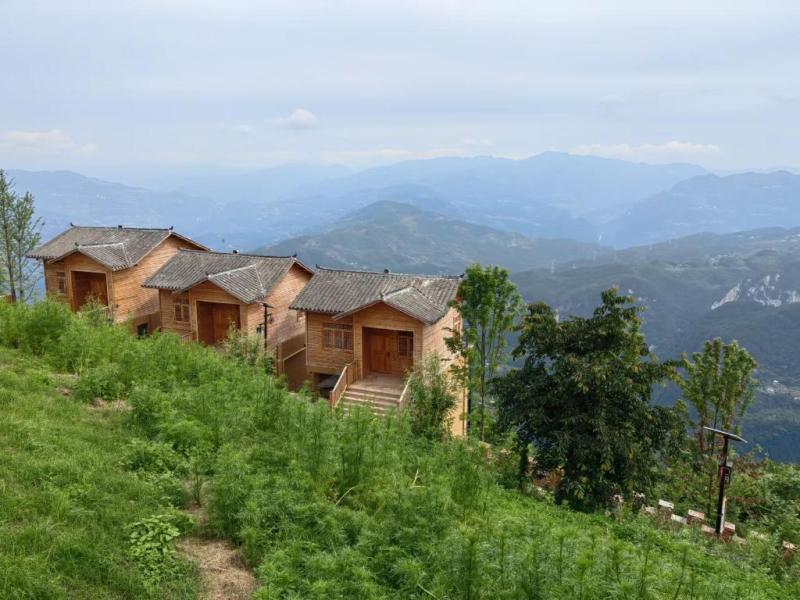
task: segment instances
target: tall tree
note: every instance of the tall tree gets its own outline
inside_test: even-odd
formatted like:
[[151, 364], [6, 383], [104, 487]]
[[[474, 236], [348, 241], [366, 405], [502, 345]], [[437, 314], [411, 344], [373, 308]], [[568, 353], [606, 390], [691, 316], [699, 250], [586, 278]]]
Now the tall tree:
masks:
[[34, 199], [31, 193], [27, 192], [21, 196], [13, 190], [13, 180], [8, 179], [4, 171], [0, 169], [0, 264], [4, 272], [5, 285], [12, 301], [26, 301], [32, 298], [38, 274], [36, 262], [25, 256], [41, 242], [42, 219], [35, 217]]
[[685, 441], [685, 425], [679, 410], [654, 406], [650, 403], [652, 387], [674, 375], [675, 364], [660, 362], [652, 355], [640, 331], [639, 307], [632, 305], [633, 299], [618, 295], [615, 288], [602, 293], [602, 303], [589, 318], [571, 317], [562, 321], [552, 308], [543, 303], [529, 306], [521, 324], [519, 344], [514, 353], [515, 357], [524, 359], [523, 366], [498, 379], [494, 385], [499, 398], [500, 426], [515, 429], [523, 443], [532, 442], [537, 449], [537, 461], [545, 468], [564, 472], [556, 488], [556, 498], [578, 508], [588, 509], [606, 503], [613, 494], [649, 489], [655, 480], [659, 467]]
[[[447, 341], [448, 348], [465, 359], [454, 368], [470, 392], [470, 423], [477, 421], [480, 440], [485, 439], [488, 383], [493, 377], [507, 356], [505, 351], [507, 334], [512, 331], [521, 306], [521, 299], [516, 287], [509, 279], [509, 271], [497, 266], [483, 267], [477, 263], [467, 268], [459, 290], [459, 297], [453, 304], [461, 316], [462, 325], [460, 330], [454, 331]], [[477, 395], [478, 401], [477, 407], [471, 399]]]
[[716, 436], [703, 430], [704, 426], [739, 432], [741, 421], [753, 400], [758, 381], [753, 377], [758, 364], [749, 353], [735, 341], [726, 344], [719, 338], [706, 341], [702, 352], [693, 353], [691, 360], [684, 356], [682, 365], [686, 375], [678, 381], [684, 398], [697, 412], [697, 421], [695, 426], [698, 466], [706, 475], [705, 492], [706, 507], [709, 512], [713, 503], [719, 449]]

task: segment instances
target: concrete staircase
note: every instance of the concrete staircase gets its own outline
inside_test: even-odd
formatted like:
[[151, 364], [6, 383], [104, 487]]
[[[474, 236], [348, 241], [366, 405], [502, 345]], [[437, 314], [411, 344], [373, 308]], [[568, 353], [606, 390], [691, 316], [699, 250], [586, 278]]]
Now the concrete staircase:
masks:
[[385, 416], [398, 408], [404, 385], [402, 379], [391, 380], [384, 378], [367, 377], [367, 378], [356, 381], [347, 387], [341, 401], [346, 412], [357, 406], [370, 408], [376, 416]]

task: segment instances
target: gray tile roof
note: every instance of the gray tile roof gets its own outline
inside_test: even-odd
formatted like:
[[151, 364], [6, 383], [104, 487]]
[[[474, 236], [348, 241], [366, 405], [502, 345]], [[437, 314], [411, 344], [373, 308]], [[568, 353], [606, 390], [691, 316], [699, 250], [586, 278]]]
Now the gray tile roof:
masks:
[[38, 247], [28, 254], [29, 258], [43, 259], [48, 261], [59, 260], [75, 252], [82, 253], [110, 269], [116, 271], [132, 267], [168, 237], [175, 236], [191, 242], [201, 248], [203, 246], [168, 229], [157, 229], [114, 227], [94, 227], [72, 226], [59, 235]]
[[311, 280], [295, 299], [290, 308], [298, 310], [327, 313], [342, 317], [372, 305], [382, 302], [428, 324], [434, 324], [446, 314], [450, 302], [455, 299], [461, 281], [461, 277], [447, 277], [352, 271], [319, 268]]
[[242, 254], [181, 250], [144, 283], [143, 287], [164, 289], [179, 292], [187, 290], [205, 281], [211, 282], [223, 289], [244, 303], [250, 303], [264, 300], [292, 266], [296, 264], [310, 273], [312, 272], [295, 257], [276, 257]]

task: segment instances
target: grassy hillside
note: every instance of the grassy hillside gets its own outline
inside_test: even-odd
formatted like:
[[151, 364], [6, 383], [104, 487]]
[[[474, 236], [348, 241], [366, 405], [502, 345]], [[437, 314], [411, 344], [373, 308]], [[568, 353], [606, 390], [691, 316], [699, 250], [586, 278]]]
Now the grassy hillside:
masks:
[[[173, 483], [189, 478], [210, 516], [210, 531], [237, 541], [262, 582], [257, 598], [718, 598], [765, 599], [797, 597], [800, 591], [795, 567], [778, 566], [772, 539], [739, 548], [703, 540], [690, 530], [676, 535], [632, 514], [614, 521], [602, 515], [579, 514], [503, 486], [511, 469], [501, 452], [491, 459], [479, 445], [461, 441], [434, 444], [411, 436], [405, 417], [376, 421], [370, 414], [330, 414], [325, 404], [289, 394], [259, 369], [164, 335], [139, 341], [118, 328], [45, 304], [31, 308], [0, 305], [0, 344], [19, 348], [0, 352], [4, 420], [0, 430], [3, 477], [0, 554], [2, 597], [184, 597], [193, 593], [191, 573], [164, 554], [143, 562], [130, 553], [129, 524], [187, 505]], [[127, 408], [118, 412], [91, 410], [99, 397]]]
[[476, 262], [505, 265], [513, 271], [545, 266], [549, 267], [552, 263], [591, 257], [608, 250], [600, 245], [561, 239], [531, 239], [521, 235], [463, 221], [398, 202], [382, 201], [370, 205], [338, 221], [323, 233], [291, 238], [272, 246], [259, 248], [258, 253], [282, 255], [297, 253], [306, 263], [335, 267], [375, 270], [389, 269], [398, 272], [459, 274], [467, 265]]
[[160, 590], [154, 590], [127, 552], [128, 533], [125, 527], [149, 516], [170, 512], [170, 502], [164, 498], [165, 489], [158, 481], [145, 479], [119, 466], [137, 435], [130, 427], [130, 415], [113, 407], [99, 409], [74, 397], [75, 376], [56, 373], [52, 367], [19, 351], [0, 347], [0, 558], [0, 597], [5, 599], [26, 598], [58, 599], [195, 598], [198, 590], [193, 569], [184, 564]]

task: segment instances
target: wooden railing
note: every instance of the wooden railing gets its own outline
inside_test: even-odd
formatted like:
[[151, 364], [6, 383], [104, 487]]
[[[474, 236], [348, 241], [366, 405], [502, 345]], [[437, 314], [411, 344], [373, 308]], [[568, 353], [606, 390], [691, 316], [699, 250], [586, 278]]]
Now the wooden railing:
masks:
[[406, 379], [405, 385], [398, 402], [398, 409], [402, 409], [408, 400], [410, 395], [410, 379]]
[[335, 409], [348, 386], [354, 382], [361, 378], [361, 368], [360, 361], [356, 359], [350, 363], [346, 364], [339, 377], [334, 387], [329, 394], [329, 404], [331, 409]]

